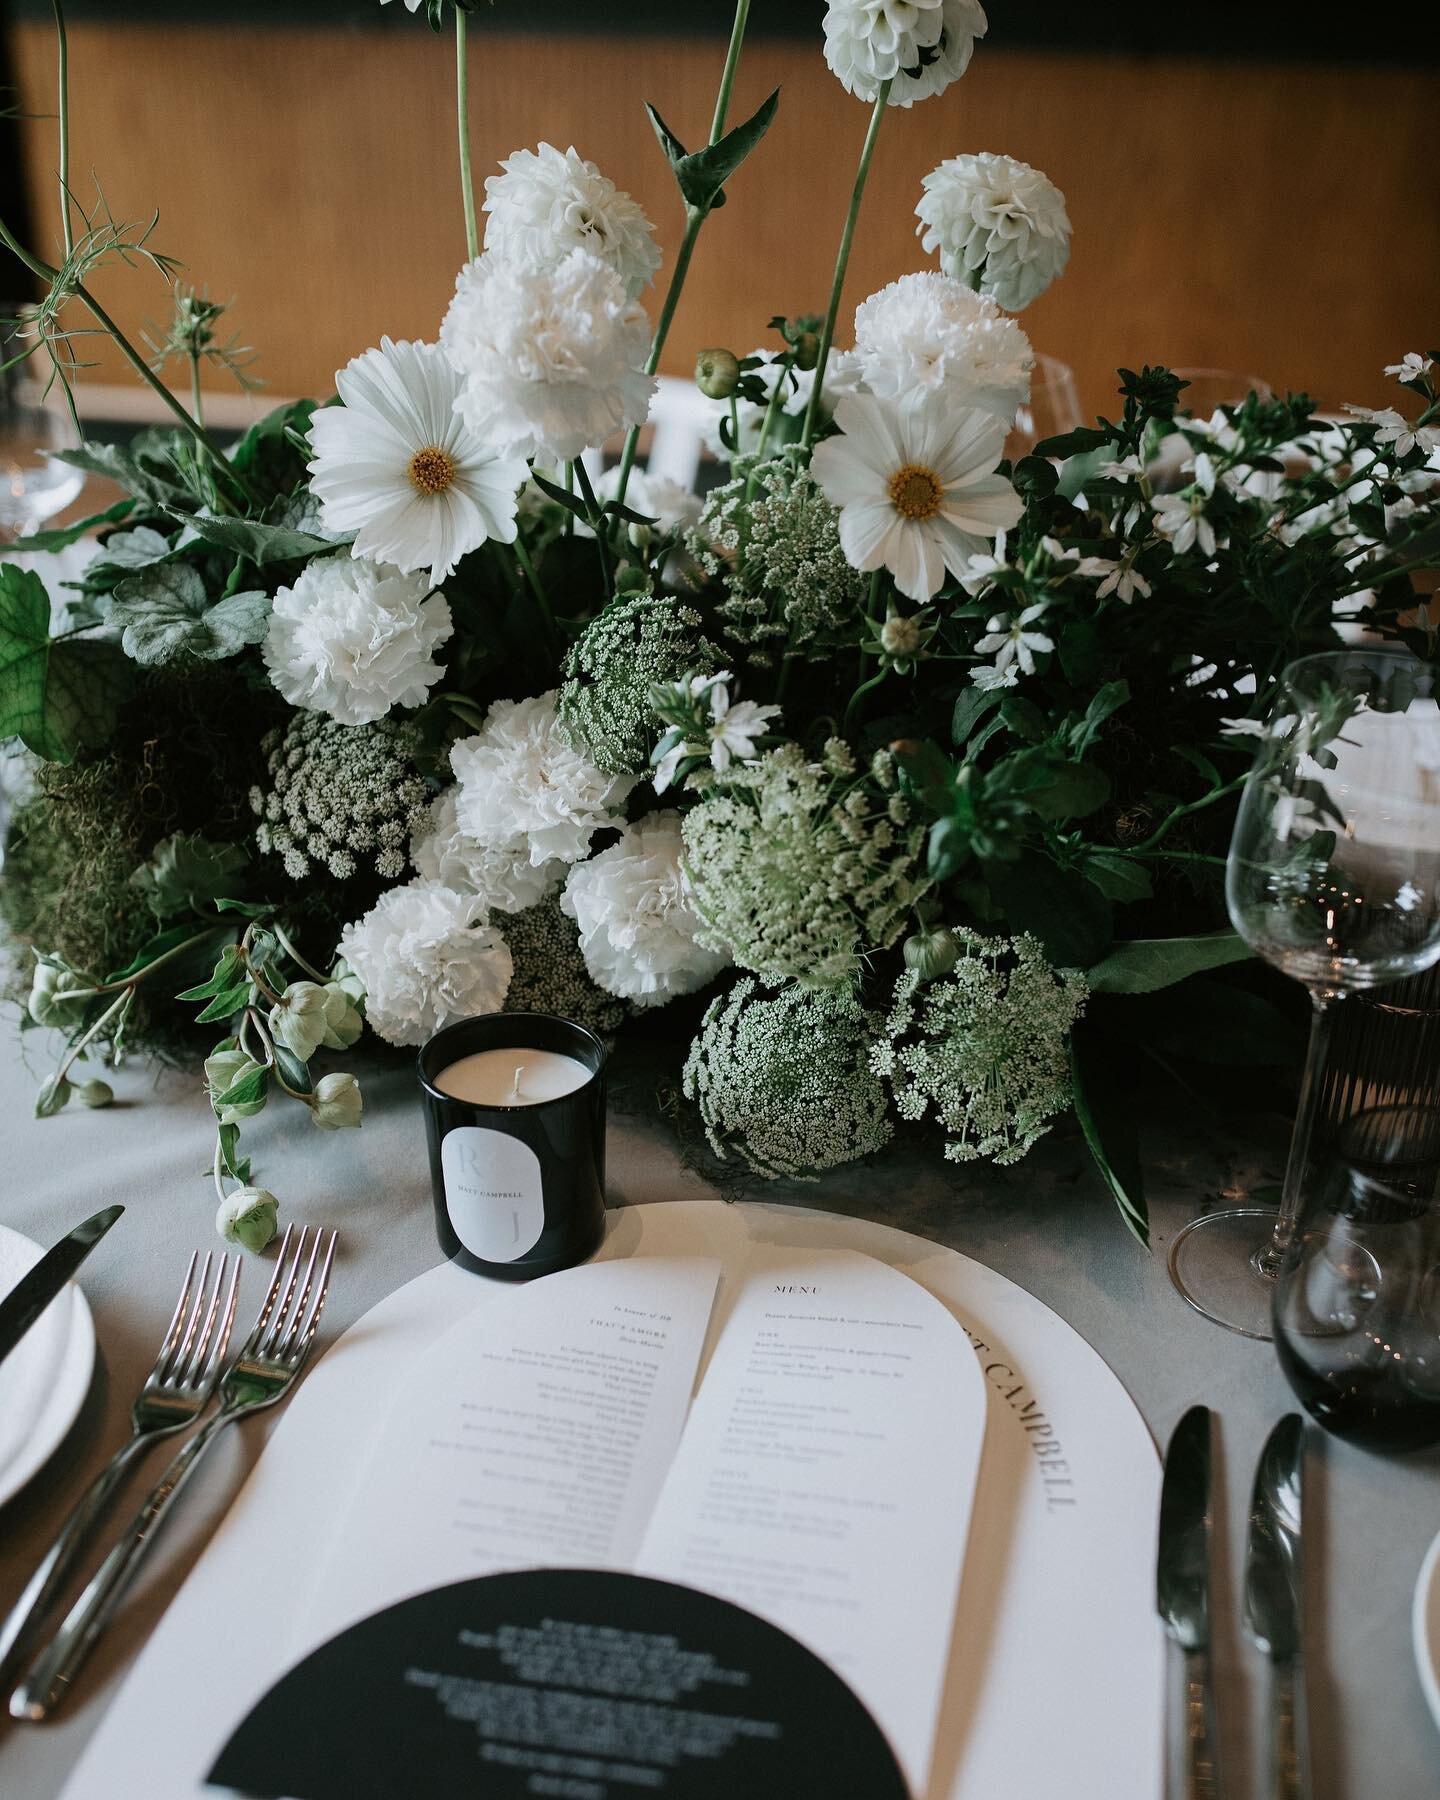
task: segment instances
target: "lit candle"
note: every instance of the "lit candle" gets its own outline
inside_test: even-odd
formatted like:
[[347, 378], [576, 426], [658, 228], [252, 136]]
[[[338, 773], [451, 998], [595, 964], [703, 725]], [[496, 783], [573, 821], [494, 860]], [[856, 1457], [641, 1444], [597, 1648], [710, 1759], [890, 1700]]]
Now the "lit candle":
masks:
[[547, 1049], [522, 1047], [514, 1049], [491, 1049], [472, 1053], [448, 1065], [435, 1076], [433, 1084], [445, 1093], [475, 1105], [506, 1106], [530, 1106], [575, 1092], [592, 1078], [592, 1070], [573, 1057]]

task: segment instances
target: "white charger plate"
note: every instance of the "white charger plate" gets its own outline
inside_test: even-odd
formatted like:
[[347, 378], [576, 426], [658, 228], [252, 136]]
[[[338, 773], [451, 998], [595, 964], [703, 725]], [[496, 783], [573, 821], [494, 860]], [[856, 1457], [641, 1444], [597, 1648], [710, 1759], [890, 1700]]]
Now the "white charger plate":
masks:
[[[95, 1361], [95, 1332], [89, 1307], [77, 1285], [70, 1281], [0, 1365], [0, 1506], [10, 1499], [38, 1473], [74, 1425], [88, 1392]], [[0, 1224], [0, 1299], [7, 1295], [45, 1253], [43, 1246]]]
[[1438, 1727], [1440, 1727], [1440, 1534], [1431, 1545], [1422, 1565], [1414, 1597], [1412, 1620], [1414, 1649], [1422, 1687]]

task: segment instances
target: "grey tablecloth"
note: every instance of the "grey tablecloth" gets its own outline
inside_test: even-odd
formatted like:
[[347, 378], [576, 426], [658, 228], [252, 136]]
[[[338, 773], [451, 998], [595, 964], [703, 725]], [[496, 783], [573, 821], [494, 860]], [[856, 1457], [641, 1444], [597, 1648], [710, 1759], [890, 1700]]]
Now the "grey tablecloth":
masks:
[[[1163, 1254], [1171, 1234], [1193, 1211], [1277, 1176], [1284, 1126], [1241, 1135], [1195, 1119], [1170, 1118], [1147, 1132], [1157, 1252], [1148, 1258], [1125, 1236], [1074, 1138], [1050, 1137], [1017, 1169], [951, 1172], [912, 1156], [838, 1173], [820, 1184], [766, 1190], [766, 1197], [878, 1219], [948, 1244], [1015, 1279], [1077, 1327], [1119, 1373], [1161, 1441], [1187, 1406], [1201, 1399], [1219, 1411], [1224, 1488], [1218, 1678], [1229, 1800], [1260, 1800], [1265, 1743], [1260, 1662], [1238, 1633], [1238, 1573], [1252, 1465], [1271, 1422], [1294, 1403], [1267, 1346], [1236, 1338], [1195, 1316], [1169, 1287]], [[129, 1211], [83, 1271], [101, 1346], [100, 1370], [81, 1424], [47, 1470], [0, 1513], [0, 1605], [8, 1606], [65, 1508], [125, 1428], [126, 1412], [163, 1332], [188, 1251], [211, 1241], [210, 1116], [196, 1079], [134, 1066], [117, 1078], [118, 1106], [36, 1122], [27, 1115], [38, 1070], [26, 1070], [12, 1040], [0, 1039], [0, 1220], [47, 1242], [99, 1206], [121, 1200]], [[1317, 1800], [1429, 1800], [1440, 1791], [1440, 1739], [1427, 1711], [1410, 1652], [1410, 1600], [1421, 1559], [1440, 1525], [1440, 1455], [1377, 1459], [1316, 1435], [1307, 1534], [1312, 1551], [1311, 1686]], [[260, 1174], [298, 1219], [338, 1223], [344, 1243], [326, 1319], [334, 1334], [394, 1288], [437, 1261], [419, 1110], [408, 1071], [392, 1067], [369, 1076], [363, 1130], [321, 1135], [296, 1108], [274, 1108], [246, 1132]], [[0, 1725], [0, 1793], [7, 1800], [51, 1800], [142, 1641], [201, 1548], [207, 1531], [263, 1442], [263, 1420], [233, 1431], [176, 1514], [168, 1539], [59, 1720], [45, 1727]], [[618, 1205], [706, 1196], [711, 1190], [682, 1167], [669, 1128], [642, 1115], [611, 1116], [611, 1202]], [[1064, 1796], [1063, 1745], [1056, 1745], [1055, 1795]]]

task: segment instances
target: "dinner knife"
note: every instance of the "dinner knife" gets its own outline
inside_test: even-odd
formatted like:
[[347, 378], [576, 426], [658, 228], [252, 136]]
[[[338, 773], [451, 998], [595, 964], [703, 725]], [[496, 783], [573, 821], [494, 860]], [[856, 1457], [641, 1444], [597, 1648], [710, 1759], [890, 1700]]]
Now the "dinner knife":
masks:
[[78, 1269], [93, 1248], [123, 1214], [124, 1207], [116, 1204], [93, 1215], [49, 1249], [0, 1303], [0, 1363], [12, 1351]]
[[1162, 1486], [1156, 1585], [1157, 1609], [1171, 1640], [1178, 1648], [1178, 1677], [1173, 1677], [1167, 1735], [1167, 1793], [1174, 1800], [1216, 1800], [1219, 1794], [1210, 1652], [1211, 1451], [1211, 1412], [1203, 1405], [1192, 1407], [1177, 1424], [1167, 1449]]
[[1271, 1662], [1272, 1787], [1273, 1800], [1307, 1800], [1310, 1790], [1303, 1651], [1302, 1570], [1302, 1509], [1304, 1422], [1298, 1413], [1285, 1416], [1271, 1432], [1257, 1465], [1250, 1510], [1245, 1575], [1244, 1623], [1248, 1636]]

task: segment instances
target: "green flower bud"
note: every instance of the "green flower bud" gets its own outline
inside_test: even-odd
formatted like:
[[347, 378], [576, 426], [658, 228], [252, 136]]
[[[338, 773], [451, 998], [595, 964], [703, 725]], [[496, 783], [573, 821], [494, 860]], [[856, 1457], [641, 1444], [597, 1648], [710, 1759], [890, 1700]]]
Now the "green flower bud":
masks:
[[311, 1107], [311, 1120], [320, 1128], [329, 1130], [360, 1126], [363, 1102], [359, 1083], [353, 1075], [345, 1072], [335, 1072], [323, 1076], [314, 1088]]
[[266, 1190], [245, 1186], [233, 1191], [220, 1202], [215, 1219], [217, 1233], [224, 1239], [256, 1253], [264, 1249], [277, 1233], [278, 1200]]
[[349, 992], [337, 982], [330, 982], [323, 988], [325, 1025], [325, 1033], [321, 1041], [323, 1047], [330, 1049], [348, 1049], [357, 1041], [363, 1029], [364, 1020], [359, 1005]]
[[344, 958], [337, 958], [330, 973], [329, 984], [340, 987], [361, 1008], [367, 994], [363, 983]]
[[905, 967], [926, 980], [936, 979], [950, 973], [958, 962], [959, 951], [952, 932], [944, 928], [932, 928], [912, 935], [905, 940], [902, 951]]
[[220, 1124], [234, 1124], [261, 1111], [266, 1100], [263, 1083], [255, 1099], [220, 1106], [219, 1102], [224, 1094], [243, 1077], [261, 1068], [244, 1052], [237, 1048], [215, 1052], [205, 1060], [204, 1068], [207, 1085]]
[[290, 984], [279, 1002], [270, 1009], [269, 1026], [274, 1039], [301, 1060], [307, 1062], [324, 1040], [327, 1028], [325, 989], [313, 981], [299, 981]]
[[43, 1082], [37, 1094], [34, 1109], [35, 1118], [53, 1117], [68, 1101], [72, 1093], [71, 1083], [55, 1072]]
[[37, 961], [32, 980], [32, 987], [27, 1007], [30, 1016], [38, 1025], [47, 1026], [68, 1023], [63, 1004], [71, 990], [79, 989], [84, 984], [73, 972], [50, 963]]
[[892, 657], [911, 657], [921, 648], [923, 635], [921, 626], [915, 618], [892, 613], [884, 622], [880, 635], [882, 648]]
[[109, 1106], [114, 1100], [114, 1091], [105, 1081], [98, 1079], [90, 1079], [78, 1085], [75, 1090], [78, 1097], [85, 1106], [92, 1108], [101, 1108]]
[[739, 383], [741, 372], [738, 358], [731, 351], [724, 349], [708, 349], [702, 351], [695, 362], [695, 381], [702, 393], [712, 399], [727, 399], [734, 393]]
[[818, 361], [820, 338], [816, 331], [805, 331], [798, 335], [794, 343], [794, 365], [798, 370], [807, 371], [812, 370]]

